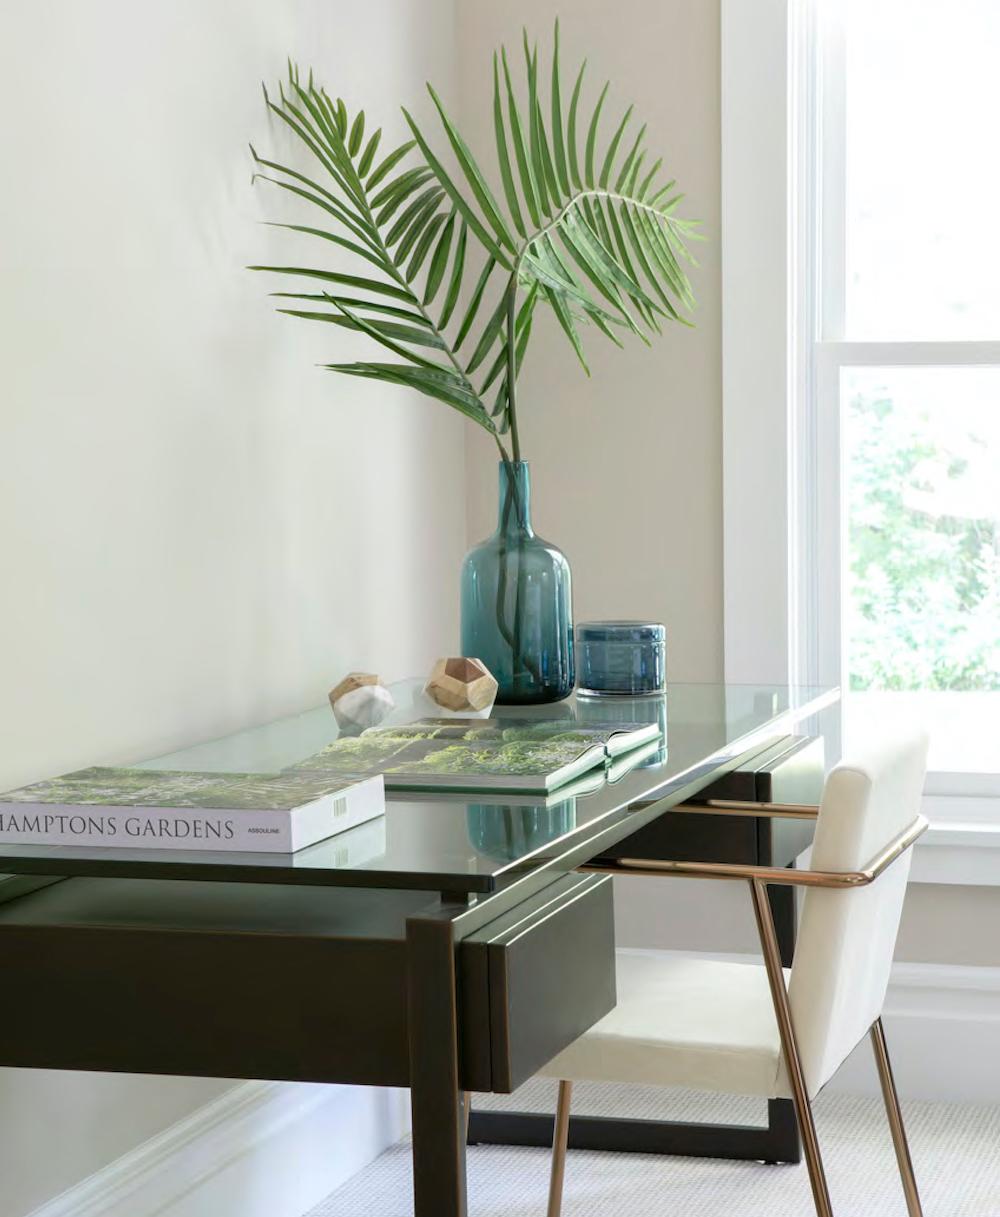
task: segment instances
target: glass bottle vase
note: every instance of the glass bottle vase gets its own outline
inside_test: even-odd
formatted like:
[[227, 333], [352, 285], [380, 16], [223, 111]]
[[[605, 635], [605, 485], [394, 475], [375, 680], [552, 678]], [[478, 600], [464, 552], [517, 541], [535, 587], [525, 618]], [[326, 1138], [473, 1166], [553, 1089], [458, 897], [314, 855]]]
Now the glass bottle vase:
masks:
[[532, 531], [530, 511], [530, 476], [527, 462], [501, 462], [499, 468], [499, 502], [497, 531], [466, 554], [461, 574], [461, 644], [463, 656], [479, 658], [498, 680], [498, 704], [536, 704], [562, 700], [572, 691], [575, 678], [570, 564], [562, 552]]

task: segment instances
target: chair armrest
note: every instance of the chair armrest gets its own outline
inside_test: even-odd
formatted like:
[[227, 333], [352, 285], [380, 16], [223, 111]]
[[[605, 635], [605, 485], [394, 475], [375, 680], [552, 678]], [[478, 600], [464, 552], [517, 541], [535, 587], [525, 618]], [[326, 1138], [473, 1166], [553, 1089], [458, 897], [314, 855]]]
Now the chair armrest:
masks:
[[621, 858], [613, 864], [590, 864], [579, 868], [585, 871], [648, 877], [676, 876], [728, 880], [740, 880], [787, 886], [838, 888], [855, 888], [869, 885], [908, 849], [927, 830], [928, 822], [923, 816], [918, 816], [907, 829], [889, 843], [862, 870], [849, 872], [833, 872], [727, 863], [685, 862]]
[[819, 806], [811, 804], [771, 803], [763, 802], [717, 799], [708, 799], [701, 803], [682, 803], [672, 807], [669, 811], [696, 814], [755, 816], [763, 818], [781, 818], [814, 819], [818, 816]]

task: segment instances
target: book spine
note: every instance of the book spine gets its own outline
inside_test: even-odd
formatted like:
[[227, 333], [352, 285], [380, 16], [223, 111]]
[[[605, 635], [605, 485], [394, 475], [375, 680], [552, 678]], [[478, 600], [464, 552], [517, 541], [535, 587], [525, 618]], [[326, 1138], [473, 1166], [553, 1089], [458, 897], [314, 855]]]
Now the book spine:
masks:
[[269, 811], [77, 806], [30, 803], [0, 803], [0, 844], [229, 852], [290, 853], [375, 818], [384, 812], [384, 791], [380, 776], [333, 793], [313, 803], [290, 810]]
[[291, 852], [289, 813], [160, 808], [56, 806], [24, 803], [20, 804], [0, 804], [0, 844], [148, 849]]

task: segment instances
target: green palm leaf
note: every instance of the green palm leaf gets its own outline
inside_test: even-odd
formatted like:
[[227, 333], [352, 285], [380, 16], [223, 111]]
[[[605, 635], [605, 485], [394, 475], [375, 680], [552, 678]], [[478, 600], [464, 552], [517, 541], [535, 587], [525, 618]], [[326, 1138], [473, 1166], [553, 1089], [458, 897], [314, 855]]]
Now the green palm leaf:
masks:
[[[443, 349], [443, 343], [439, 337], [428, 331], [387, 321], [371, 321], [371, 327], [384, 337], [400, 342], [437, 349]], [[280, 314], [328, 323], [356, 331], [365, 332], [364, 328], [349, 316], [345, 316], [335, 313], [309, 310], [287, 309], [277, 309]]]
[[493, 431], [492, 421], [475, 394], [468, 392], [460, 378], [444, 371], [435, 372], [402, 364], [376, 363], [324, 364], [327, 369], [350, 375], [391, 382], [416, 389], [423, 394], [442, 400], [487, 430]]
[[641, 163], [641, 158], [645, 153], [640, 154], [641, 145], [647, 129], [647, 125], [643, 123], [626, 157], [614, 187], [615, 191], [620, 193], [629, 182], [637, 162]]
[[540, 207], [544, 214], [550, 216], [557, 210], [559, 200], [544, 133], [541, 123], [537, 87], [537, 58], [530, 49], [526, 30], [524, 36], [524, 53], [528, 86], [528, 126], [531, 161]]
[[602, 167], [599, 180], [599, 184], [602, 189], [606, 189], [608, 184], [611, 171], [618, 148], [625, 130], [633, 112], [634, 106], [629, 106], [624, 115], [609, 144]]
[[541, 220], [541, 212], [538, 199], [538, 193], [528, 155], [520, 113], [513, 87], [505, 48], [501, 48], [501, 54], [507, 98], [512, 141], [524, 196], [525, 205], [533, 224], [537, 227]]
[[581, 65], [577, 76], [572, 94], [568, 120], [567, 135], [567, 144], [569, 156], [569, 167], [573, 184], [579, 189], [583, 189], [583, 182], [579, 168], [577, 150], [577, 118], [579, 102], [586, 66], [586, 59]]
[[266, 222], [268, 226], [315, 236], [321, 239], [326, 240], [352, 252], [377, 266], [382, 270], [387, 270], [390, 264], [377, 252], [328, 231], [308, 226], [276, 222]]
[[441, 213], [432, 218], [426, 226], [416, 242], [410, 262], [406, 269], [405, 276], [408, 283], [412, 283], [417, 276], [424, 263], [434, 241], [449, 218]]
[[467, 225], [463, 219], [460, 229], [452, 265], [452, 270], [443, 308], [437, 326], [438, 330], [443, 330], [448, 326], [457, 303], [463, 280], [468, 230]]
[[595, 177], [595, 155], [597, 134], [601, 112], [610, 87], [610, 83], [605, 83], [600, 95], [589, 125], [586, 143], [585, 179], [587, 186], [593, 189], [597, 185]]
[[493, 61], [494, 91], [494, 125], [498, 162], [506, 198], [513, 222], [518, 233], [523, 237], [527, 235], [513, 178], [505, 131], [499, 76], [498, 56], [494, 52]]
[[550, 92], [551, 120], [554, 160], [562, 192], [566, 196], [570, 195], [572, 190], [570, 181], [563, 128], [561, 91], [559, 61], [559, 21], [555, 21]]
[[401, 174], [376, 194], [368, 191], [369, 197], [368, 202], [371, 209], [384, 208], [376, 217], [377, 226], [383, 225], [414, 190], [433, 178], [432, 172], [422, 165]]
[[428, 90], [435, 104], [455, 155], [478, 202], [501, 244], [514, 251], [516, 246], [497, 204], [492, 195], [483, 175], [462, 138], [448, 117], [439, 97], [433, 88], [428, 84]]
[[370, 176], [365, 184], [366, 191], [368, 195], [385, 179], [395, 166], [416, 146], [414, 141], [410, 140], [398, 147], [383, 160], [375, 171]]
[[[361, 147], [364, 136], [365, 118], [363, 109], [357, 115], [351, 128], [348, 147], [349, 154], [352, 158], [356, 156]], [[359, 172], [359, 177], [364, 175]]]
[[[537, 287], [533, 286], [527, 293], [516, 318], [515, 333], [515, 351], [520, 353], [521, 358], [527, 341], [525, 331], [530, 330], [531, 320], [537, 295]], [[479, 390], [481, 396], [485, 395], [506, 367], [507, 357], [507, 346], [505, 341]], [[491, 413], [497, 412], [495, 403]]]
[[382, 130], [380, 127], [370, 138], [366, 146], [363, 154], [358, 163], [358, 173], [360, 177], [364, 178], [368, 173], [381, 140]]
[[[326, 265], [259, 264], [252, 269], [319, 281], [321, 291], [278, 291], [284, 314], [349, 329], [391, 352], [397, 362], [364, 361], [325, 365], [344, 374], [406, 386], [447, 403], [490, 433], [505, 459], [519, 459], [516, 380], [528, 346], [537, 304], [551, 308], [560, 329], [586, 370], [582, 332], [591, 327], [618, 345], [630, 330], [647, 343], [664, 321], [683, 321], [695, 302], [686, 267], [695, 263], [687, 244], [701, 235], [677, 210], [683, 197], [672, 180], [660, 185], [662, 158], [647, 168], [646, 124], [629, 134], [635, 109], [627, 107], [607, 138], [601, 135], [601, 118], [612, 93], [607, 83], [589, 103], [585, 96], [586, 62], [579, 65], [565, 111], [558, 22], [547, 71], [541, 70], [539, 50], [523, 33], [525, 76], [515, 85], [505, 49], [493, 56], [493, 140], [503, 208], [467, 141], [433, 88], [428, 87], [454, 173], [446, 167], [430, 135], [403, 109], [412, 137], [376, 162], [383, 129], [366, 135], [368, 120], [291, 67], [275, 101], [264, 91], [268, 112], [278, 117], [318, 172], [253, 154], [257, 177], [324, 213], [323, 223], [276, 220], [274, 226], [322, 243], [333, 260]], [[470, 242], [483, 247], [485, 260], [471, 257]], [[356, 273], [344, 260], [362, 262], [369, 273]], [[443, 297], [436, 321], [427, 308]], [[484, 377], [478, 391], [470, 379], [475, 373]]]
[[471, 329], [486, 289], [487, 284], [496, 265], [495, 258], [489, 257], [486, 262], [475, 286], [466, 312], [454, 341], [454, 349], [457, 353], [463, 344]]
[[[337, 294], [340, 302], [352, 308], [394, 317], [417, 326], [433, 327], [426, 317], [416, 313], [411, 310], [388, 304], [382, 301], [368, 300], [357, 297], [348, 297]], [[277, 291], [269, 294], [272, 298], [324, 303], [328, 300], [329, 293], [306, 293]]]
[[436, 157], [411, 116], [404, 107], [403, 113], [428, 164], [444, 190], [448, 195], [471, 229], [497, 261], [510, 268], [511, 264], [507, 257], [477, 215], [472, 205], [468, 203]]
[[[279, 312], [299, 319], [320, 322], [356, 332], [391, 352], [402, 363], [335, 365], [338, 371], [406, 385], [446, 402], [485, 428], [499, 442], [498, 426], [461, 367], [445, 329], [462, 292], [469, 225], [457, 205], [442, 209], [449, 196], [429, 164], [406, 159], [420, 144], [413, 139], [395, 148], [373, 169], [381, 138], [381, 128], [365, 141], [366, 119], [360, 111], [351, 118], [342, 99], [334, 101], [310, 79], [306, 85], [292, 66], [287, 88], [278, 88], [279, 102], [265, 96], [269, 112], [278, 114], [310, 158], [328, 173], [327, 185], [319, 185], [312, 175], [276, 159], [267, 161], [252, 150], [256, 166], [273, 171], [267, 179], [333, 218], [337, 226], [271, 221], [270, 227], [286, 229], [323, 243], [337, 258], [330, 266], [257, 263], [252, 269], [279, 275], [317, 280], [322, 292], [279, 291]], [[442, 317], [437, 324], [426, 310], [444, 282], [449, 283]], [[340, 264], [343, 258], [365, 261], [375, 274], [360, 274]], [[445, 362], [430, 360], [420, 351], [435, 351]], [[467, 334], [472, 332], [475, 317], [468, 316]]]
[[431, 261], [423, 296], [422, 303], [425, 307], [432, 303], [443, 280], [451, 249], [451, 243], [455, 226], [456, 214], [454, 209], [446, 220]]
[[351, 275], [325, 270], [286, 266], [252, 265], [247, 269], [285, 275], [304, 276], [336, 284], [387, 295], [400, 300], [410, 300], [410, 293], [399, 288], [390, 283], [365, 277]]
[[435, 192], [427, 200], [413, 218], [403, 235], [394, 253], [397, 263], [403, 263], [407, 258], [426, 228], [434, 222], [437, 210], [442, 197], [441, 192]]

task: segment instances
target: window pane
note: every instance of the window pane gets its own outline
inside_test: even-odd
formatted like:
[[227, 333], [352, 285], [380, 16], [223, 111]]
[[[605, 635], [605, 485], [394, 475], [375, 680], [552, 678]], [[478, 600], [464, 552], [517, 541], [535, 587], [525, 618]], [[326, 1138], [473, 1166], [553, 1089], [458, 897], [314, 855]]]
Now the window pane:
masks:
[[934, 769], [1000, 772], [1000, 368], [918, 368], [846, 369], [842, 379], [846, 522], [845, 629], [849, 718], [914, 713], [932, 729]]
[[1000, 108], [1000, 0], [847, 0], [846, 65], [846, 140], [845, 301], [847, 337], [859, 339], [1000, 339], [1000, 222], [1000, 158], [997, 154], [997, 118]]

